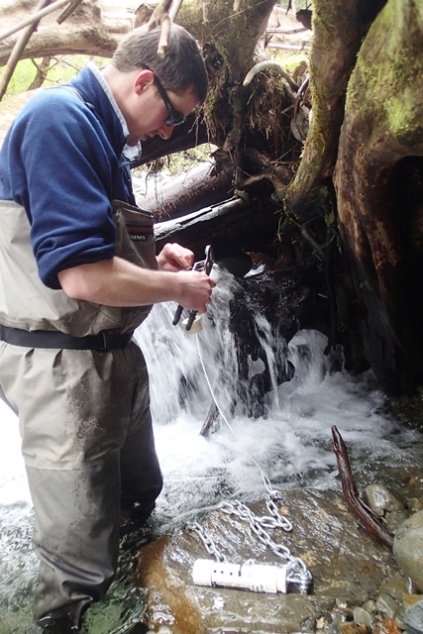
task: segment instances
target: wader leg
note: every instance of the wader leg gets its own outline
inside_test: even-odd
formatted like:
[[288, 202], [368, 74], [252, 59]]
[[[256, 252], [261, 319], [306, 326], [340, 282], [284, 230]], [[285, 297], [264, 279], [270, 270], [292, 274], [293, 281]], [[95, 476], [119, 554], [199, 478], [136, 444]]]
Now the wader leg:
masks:
[[4, 403], [16, 414], [14, 415], [18, 415], [18, 411], [17, 410], [9, 401], [6, 397], [0, 385], [0, 399], [4, 401]]
[[103, 596], [112, 581], [117, 565], [120, 518], [121, 461], [125, 495], [130, 507], [136, 505], [145, 512], [151, 511], [162, 484], [154, 443], [149, 410], [148, 377], [144, 359], [138, 347], [133, 343], [124, 350], [115, 350], [105, 354], [88, 351], [29, 349], [0, 343], [0, 360], [2, 387], [7, 399], [19, 413], [22, 446], [36, 518], [34, 536], [34, 544], [41, 561], [40, 582], [35, 599], [35, 614], [38, 619], [70, 614], [77, 625], [86, 607]]
[[153, 431], [150, 412], [147, 408], [143, 422], [133, 431], [128, 433], [121, 451], [121, 472], [122, 492], [121, 497], [122, 519], [128, 519], [139, 523], [146, 519], [155, 507], [155, 501], [161, 491], [163, 483], [161, 472], [155, 448]]
[[74, 619], [77, 626], [83, 613], [90, 603], [101, 598], [112, 582], [116, 568], [118, 555], [120, 487], [118, 455], [114, 454], [95, 466], [82, 468], [78, 470], [63, 469], [57, 470], [27, 467], [28, 478], [36, 515], [34, 535], [34, 544], [40, 559], [40, 574], [34, 611], [37, 619], [65, 608]]

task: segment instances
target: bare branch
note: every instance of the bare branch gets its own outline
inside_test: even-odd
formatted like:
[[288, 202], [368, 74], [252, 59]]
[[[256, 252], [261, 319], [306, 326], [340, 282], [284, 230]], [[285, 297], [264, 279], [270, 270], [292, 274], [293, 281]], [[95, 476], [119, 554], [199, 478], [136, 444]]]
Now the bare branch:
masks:
[[[0, 84], [0, 102], [6, 92], [9, 83], [13, 75], [15, 69], [20, 59], [22, 52], [34, 31], [37, 27], [39, 20], [33, 20], [28, 27], [19, 37], [13, 49], [5, 68]], [[41, 0], [36, 10], [35, 15], [39, 14], [43, 8], [51, 2], [51, 0]]]
[[[19, 31], [25, 27], [31, 24], [38, 23], [43, 17], [68, 4], [70, 0], [56, 0], [56, 2], [43, 9], [38, 11], [30, 17], [23, 21], [19, 24], [15, 26], [0, 34], [0, 41]], [[43, 2], [43, 7], [45, 4]]]
[[64, 9], [64, 10], [61, 14], [57, 19], [57, 23], [60, 24], [64, 22], [71, 14], [81, 3], [84, 0], [71, 0], [71, 1], [68, 7]]
[[163, 59], [165, 57], [169, 44], [169, 37], [170, 33], [171, 21], [167, 14], [162, 18], [161, 25], [161, 34], [160, 38], [157, 52], [159, 57]]
[[174, 22], [183, 2], [183, 0], [173, 0], [173, 2], [171, 8], [169, 12], [169, 16], [172, 22]]

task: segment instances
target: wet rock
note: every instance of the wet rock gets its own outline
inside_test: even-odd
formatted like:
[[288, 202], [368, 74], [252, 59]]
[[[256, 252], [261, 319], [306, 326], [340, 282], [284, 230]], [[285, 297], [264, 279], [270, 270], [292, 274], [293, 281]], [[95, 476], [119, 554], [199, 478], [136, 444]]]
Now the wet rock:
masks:
[[405, 608], [409, 608], [410, 607], [421, 600], [423, 600], [423, 596], [419, 594], [405, 594], [403, 598], [403, 604]]
[[362, 606], [362, 608], [371, 614], [374, 614], [376, 611], [376, 604], [374, 600], [372, 599], [368, 599]]
[[381, 484], [375, 483], [367, 486], [364, 491], [364, 495], [367, 503], [373, 512], [380, 517], [384, 517], [388, 512], [403, 510], [403, 504], [396, 496], [391, 493], [387, 487]]
[[422, 600], [409, 607], [405, 612], [403, 621], [407, 631], [410, 634], [423, 634], [423, 600]]
[[353, 611], [353, 618], [354, 622], [359, 624], [368, 626], [371, 630], [373, 628], [374, 620], [371, 614], [365, 609], [361, 607], [356, 607]]
[[408, 485], [409, 493], [412, 497], [419, 498], [423, 498], [423, 470], [419, 469], [414, 468], [414, 469], [409, 470], [409, 480]]
[[398, 528], [407, 518], [409, 514], [405, 508], [405, 503], [384, 485], [380, 484], [371, 484], [364, 488], [364, 497], [365, 501], [374, 514], [381, 518], [386, 529], [391, 535], [395, 533]]
[[394, 538], [393, 553], [396, 561], [405, 574], [409, 576], [416, 586], [419, 591], [423, 591], [423, 511], [418, 511], [407, 519], [398, 529]]
[[410, 596], [407, 594], [409, 591], [409, 583], [407, 578], [403, 576], [393, 576], [388, 579], [382, 584], [380, 588], [380, 592], [387, 594], [395, 600], [399, 605], [403, 600], [405, 596]]
[[375, 483], [367, 486], [364, 490], [364, 498], [367, 504], [374, 513], [382, 519], [388, 532], [393, 535], [399, 527], [407, 518], [408, 514], [404, 507], [404, 503], [385, 486], [379, 483]]
[[389, 594], [385, 593], [381, 593], [378, 597], [376, 601], [376, 606], [380, 614], [388, 619], [392, 619], [396, 614], [399, 608], [398, 604]]
[[388, 532], [394, 535], [402, 524], [408, 518], [409, 514], [405, 510], [401, 509], [402, 510], [397, 510], [390, 512], [386, 515], [385, 522]]
[[[333, 623], [333, 613], [340, 601], [358, 605], [376, 593], [382, 579], [400, 574], [388, 549], [376, 544], [357, 523], [340, 496], [333, 492], [302, 489], [283, 492], [283, 501], [278, 510], [293, 523], [293, 531], [269, 530], [273, 541], [288, 548], [292, 555], [301, 557], [313, 575], [313, 586], [311, 595], [300, 595], [294, 586], [288, 594], [267, 594], [218, 587], [194, 586], [191, 576], [194, 560], [208, 557], [204, 545], [196, 533], [184, 530], [170, 537], [162, 538], [144, 547], [139, 553], [136, 578], [136, 584], [147, 589], [147, 602], [144, 624], [156, 633], [161, 625], [169, 627], [173, 634], [209, 634], [216, 632], [247, 632], [251, 634], [330, 631], [328, 624]], [[239, 564], [252, 558], [258, 562], [272, 565], [284, 563], [264, 544], [258, 540], [248, 523], [217, 510], [211, 513], [203, 525], [219, 551], [223, 553], [231, 563]], [[249, 505], [257, 515], [268, 514], [263, 502]], [[366, 625], [356, 623], [354, 632], [363, 634], [368, 631]], [[344, 632], [346, 621], [336, 625]]]

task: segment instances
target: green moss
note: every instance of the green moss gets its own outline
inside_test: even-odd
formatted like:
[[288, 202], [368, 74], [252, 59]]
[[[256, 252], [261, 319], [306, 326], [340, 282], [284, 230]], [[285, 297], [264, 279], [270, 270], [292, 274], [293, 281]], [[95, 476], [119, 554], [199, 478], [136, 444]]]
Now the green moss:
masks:
[[421, 37], [422, 16], [412, 15], [411, 2], [404, 6], [397, 0], [389, 0], [371, 26], [359, 52], [347, 93], [347, 106], [369, 111], [372, 104], [380, 107], [392, 127], [392, 131], [400, 132], [406, 128], [405, 121], [415, 117], [413, 99], [416, 104], [416, 77], [420, 76], [423, 70], [423, 41]]
[[415, 91], [408, 87], [399, 95], [395, 95], [386, 101], [385, 108], [389, 128], [390, 132], [394, 137], [399, 138], [405, 143], [415, 143], [417, 136], [422, 136], [423, 129], [422, 127], [421, 114], [416, 107], [415, 102]]

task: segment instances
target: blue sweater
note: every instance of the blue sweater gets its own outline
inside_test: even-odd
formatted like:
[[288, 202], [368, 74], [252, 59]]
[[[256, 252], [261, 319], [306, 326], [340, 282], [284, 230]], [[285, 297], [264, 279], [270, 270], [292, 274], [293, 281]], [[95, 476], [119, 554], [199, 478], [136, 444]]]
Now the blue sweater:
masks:
[[135, 204], [128, 163], [120, 165], [120, 158], [126, 141], [121, 123], [109, 99], [92, 71], [86, 67], [71, 83], [80, 94], [68, 88], [60, 87], [44, 90], [32, 98], [24, 107], [9, 130], [0, 152], [0, 199], [14, 201], [24, 207], [31, 225], [31, 241], [40, 276], [44, 284], [54, 289], [61, 288], [56, 274], [66, 268], [112, 258], [115, 253], [115, 225], [111, 211], [111, 200], [116, 199]]

